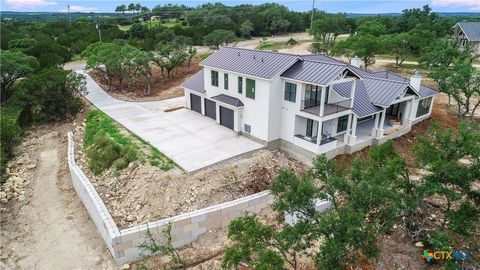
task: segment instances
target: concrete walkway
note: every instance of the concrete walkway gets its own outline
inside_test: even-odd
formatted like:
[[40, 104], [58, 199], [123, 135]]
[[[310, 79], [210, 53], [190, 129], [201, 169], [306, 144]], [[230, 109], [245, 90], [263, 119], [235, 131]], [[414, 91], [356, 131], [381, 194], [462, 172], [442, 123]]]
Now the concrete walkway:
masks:
[[88, 94], [86, 98], [95, 106], [103, 111], [113, 119], [155, 147], [187, 172], [192, 172], [234, 157], [263, 147], [264, 146], [243, 136], [238, 135], [233, 131], [217, 124], [209, 118], [187, 109], [180, 109], [166, 113], [164, 109], [185, 106], [185, 98], [181, 97], [162, 101], [142, 102], [131, 102], [123, 101], [113, 98], [100, 88], [98, 84], [84, 71], [78, 69], [78, 72], [86, 76]]

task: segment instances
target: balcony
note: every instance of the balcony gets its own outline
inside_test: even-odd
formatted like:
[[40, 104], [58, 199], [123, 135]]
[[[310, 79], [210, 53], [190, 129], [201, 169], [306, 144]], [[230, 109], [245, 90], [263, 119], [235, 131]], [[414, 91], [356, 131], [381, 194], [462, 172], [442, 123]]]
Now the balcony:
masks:
[[[342, 101], [333, 103], [325, 104], [324, 105], [324, 116], [329, 115], [348, 110], [349, 108], [344, 106], [349, 106], [350, 102], [350, 100], [346, 100], [348, 101]], [[320, 105], [316, 105], [310, 104], [313, 102], [306, 100], [302, 100], [302, 105], [301, 110], [308, 113], [318, 116], [320, 115]]]

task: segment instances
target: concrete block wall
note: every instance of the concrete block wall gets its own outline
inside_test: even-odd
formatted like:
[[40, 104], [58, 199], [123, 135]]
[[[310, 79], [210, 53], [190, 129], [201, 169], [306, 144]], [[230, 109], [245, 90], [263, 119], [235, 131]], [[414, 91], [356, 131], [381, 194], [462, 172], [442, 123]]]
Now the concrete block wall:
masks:
[[213, 229], [226, 228], [231, 221], [245, 212], [257, 213], [266, 208], [273, 202], [273, 195], [268, 191], [264, 191], [232, 201], [209, 207], [192, 212], [183, 214], [142, 225], [137, 226], [120, 231], [120, 235], [114, 240], [117, 244], [113, 246], [115, 256], [117, 263], [124, 263], [140, 259], [142, 255], [142, 251], [137, 246], [145, 242], [148, 229], [156, 241], [164, 241], [163, 232], [164, 228], [170, 223], [172, 224], [171, 230], [172, 244], [175, 248], [190, 244], [200, 235]]
[[98, 231], [111, 253], [113, 254], [113, 245], [115, 244], [114, 239], [120, 235], [120, 232], [116, 224], [112, 218], [105, 205], [93, 186], [87, 177], [76, 164], [74, 158], [74, 148], [73, 135], [70, 131], [67, 135], [68, 137], [68, 163], [72, 182], [75, 190], [89, 214], [89, 215], [96, 226]]
[[245, 212], [257, 213], [266, 208], [273, 202], [273, 195], [268, 191], [261, 192], [232, 201], [213, 206], [153, 222], [132, 227], [127, 229], [119, 230], [98, 193], [87, 177], [75, 163], [74, 154], [74, 148], [73, 135], [70, 131], [68, 134], [68, 163], [72, 182], [75, 190], [84, 205], [111, 254], [117, 264], [122, 264], [140, 259], [142, 256], [141, 251], [138, 247], [141, 243], [145, 242], [147, 230], [149, 230], [156, 241], [166, 241], [163, 237], [163, 230], [170, 222], [172, 225], [171, 233], [173, 247], [178, 248], [187, 245], [196, 239], [200, 235], [213, 229], [226, 228], [231, 221]]

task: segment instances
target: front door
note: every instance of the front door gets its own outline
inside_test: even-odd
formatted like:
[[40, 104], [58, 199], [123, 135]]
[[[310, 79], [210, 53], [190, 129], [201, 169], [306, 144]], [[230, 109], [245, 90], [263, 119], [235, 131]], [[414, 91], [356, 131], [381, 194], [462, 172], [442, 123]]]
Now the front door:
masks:
[[312, 136], [313, 130], [313, 120], [311, 119], [307, 119], [306, 133], [306, 137], [314, 137]]

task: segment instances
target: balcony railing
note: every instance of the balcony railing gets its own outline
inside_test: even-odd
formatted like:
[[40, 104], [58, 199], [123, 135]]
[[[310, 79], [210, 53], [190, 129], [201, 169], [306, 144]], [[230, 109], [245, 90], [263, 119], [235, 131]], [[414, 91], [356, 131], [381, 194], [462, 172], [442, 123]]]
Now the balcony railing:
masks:
[[[344, 100], [346, 101], [342, 101], [333, 103], [324, 104], [324, 111], [323, 115], [328, 115], [336, 113], [343, 111], [348, 110], [351, 102], [350, 100]], [[320, 105], [318, 102], [314, 102], [307, 100], [302, 100], [302, 105], [301, 110], [315, 115], [320, 115]]]

